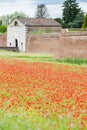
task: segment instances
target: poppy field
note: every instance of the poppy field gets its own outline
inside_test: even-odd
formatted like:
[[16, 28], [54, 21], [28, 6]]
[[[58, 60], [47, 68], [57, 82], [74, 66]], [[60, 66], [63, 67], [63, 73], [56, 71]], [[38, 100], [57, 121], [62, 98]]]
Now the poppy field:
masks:
[[58, 63], [34, 62], [30, 62], [19, 60], [14, 59], [7, 60], [9, 59], [0, 59], [0, 130], [54, 130], [87, 130], [87, 68], [82, 66], [71, 65]]

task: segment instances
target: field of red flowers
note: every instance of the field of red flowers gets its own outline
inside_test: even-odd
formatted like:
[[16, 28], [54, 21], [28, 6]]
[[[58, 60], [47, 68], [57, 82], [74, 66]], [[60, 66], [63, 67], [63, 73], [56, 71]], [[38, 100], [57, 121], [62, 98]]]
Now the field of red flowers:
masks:
[[67, 120], [70, 119], [70, 127], [73, 127], [77, 123], [81, 126], [81, 130], [85, 128], [87, 128], [86, 123], [87, 125], [87, 68], [85, 67], [60, 64], [48, 63], [38, 63], [40, 62], [30, 63], [22, 61], [12, 60], [0, 60], [0, 109], [6, 111], [10, 110], [15, 109], [19, 107], [23, 108], [25, 111], [29, 111], [31, 108], [33, 109], [42, 116], [44, 117], [48, 117], [52, 116], [56, 119], [59, 115], [60, 120], [63, 120], [63, 118], [67, 118]]

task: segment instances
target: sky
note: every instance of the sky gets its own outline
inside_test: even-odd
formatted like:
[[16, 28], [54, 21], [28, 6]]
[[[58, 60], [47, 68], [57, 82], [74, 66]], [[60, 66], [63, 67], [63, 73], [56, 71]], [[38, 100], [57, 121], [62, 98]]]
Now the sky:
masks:
[[[0, 16], [14, 13], [16, 11], [20, 12], [24, 12], [26, 14], [30, 17], [35, 17], [35, 15], [36, 9], [38, 4], [45, 4], [48, 10], [49, 17], [53, 18], [60, 17], [61, 19], [62, 15], [62, 7], [64, 0], [0, 0]], [[78, 3], [82, 10], [87, 13], [87, 0], [77, 0]]]

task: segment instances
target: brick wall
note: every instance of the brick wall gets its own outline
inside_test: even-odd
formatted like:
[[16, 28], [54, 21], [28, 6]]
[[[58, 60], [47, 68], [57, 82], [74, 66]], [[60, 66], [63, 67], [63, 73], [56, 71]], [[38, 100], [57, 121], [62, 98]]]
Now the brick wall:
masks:
[[79, 32], [67, 32], [66, 30], [62, 30], [62, 33], [57, 45], [55, 51], [55, 56], [53, 57], [58, 58], [87, 58], [87, 31]]
[[29, 36], [27, 42], [27, 47], [26, 45], [27, 51], [27, 52], [34, 53], [53, 53], [54, 54], [55, 53], [55, 49], [57, 45], [59, 39], [59, 35], [55, 33], [56, 34], [51, 34], [53, 35], [49, 34], [37, 35]]
[[27, 45], [26, 49], [27, 47], [27, 52], [34, 53], [50, 53], [54, 54], [54, 57], [57, 58], [87, 58], [87, 32], [81, 33], [65, 33], [65, 32], [61, 34], [56, 33], [58, 34], [52, 34], [54, 35], [49, 34], [41, 35], [37, 36], [39, 35], [34, 36], [36, 35], [30, 36], [28, 38]]
[[65, 37], [60, 37], [60, 38], [56, 47], [55, 52], [55, 58], [87, 58], [87, 36], [63, 36]]
[[[26, 52], [35, 53], [50, 53], [54, 54], [54, 57], [57, 58], [68, 58], [66, 57], [71, 58], [87, 58], [87, 32], [79, 33], [68, 33], [64, 31], [61, 33], [48, 34], [38, 35], [33, 35], [28, 37], [27, 42], [26, 48]], [[1, 46], [5, 47], [6, 45], [6, 35], [0, 35], [0, 46]]]
[[7, 35], [5, 34], [0, 34], [0, 47], [6, 47], [7, 45]]

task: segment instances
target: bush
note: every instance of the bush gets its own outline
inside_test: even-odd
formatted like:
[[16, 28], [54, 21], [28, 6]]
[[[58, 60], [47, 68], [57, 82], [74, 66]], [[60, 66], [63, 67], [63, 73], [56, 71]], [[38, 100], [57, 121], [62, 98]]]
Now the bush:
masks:
[[82, 64], [87, 65], [87, 59], [74, 58], [68, 58], [64, 59], [58, 59], [55, 61], [62, 63], [66, 63], [73, 64], [82, 65], [84, 65]]
[[3, 25], [1, 25], [0, 28], [0, 33], [4, 33], [7, 32], [7, 26]]
[[87, 28], [87, 13], [84, 19], [84, 22], [82, 26], [82, 28]]

